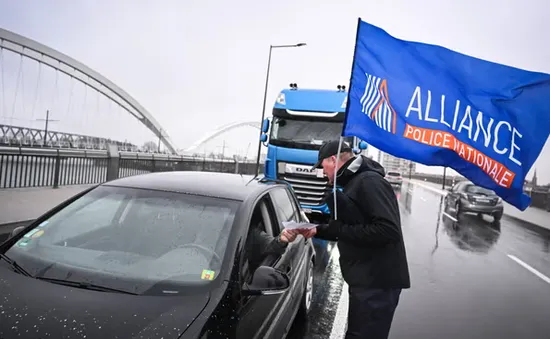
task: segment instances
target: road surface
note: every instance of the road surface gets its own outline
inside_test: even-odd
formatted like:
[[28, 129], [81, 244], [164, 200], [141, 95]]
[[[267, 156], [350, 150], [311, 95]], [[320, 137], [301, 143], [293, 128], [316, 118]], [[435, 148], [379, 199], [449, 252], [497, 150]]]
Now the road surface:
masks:
[[[550, 232], [541, 228], [535, 228], [505, 218], [496, 226], [489, 217], [481, 219], [474, 215], [466, 215], [463, 221], [457, 223], [452, 210], [444, 214], [442, 196], [419, 186], [405, 184], [398, 194], [411, 276], [412, 289], [403, 291], [390, 336], [393, 339], [458, 339], [517, 338], [550, 339]], [[335, 339], [342, 338], [345, 332], [347, 307], [347, 296], [339, 271], [336, 250], [325, 272], [318, 272], [316, 283], [316, 294], [309, 324], [294, 324], [290, 338], [328, 338]]]
[[[405, 184], [398, 194], [411, 277], [412, 288], [403, 292], [396, 314], [390, 338], [395, 339], [462, 339], [511, 338], [550, 339], [550, 232], [540, 227], [535, 227], [504, 217], [500, 224], [493, 224], [490, 218], [481, 219], [474, 215], [465, 217], [457, 224], [452, 210], [445, 212], [443, 208], [443, 197], [431, 190], [412, 184]], [[327, 252], [318, 262], [315, 277], [315, 293], [309, 322], [303, 323], [295, 322], [289, 336], [290, 339], [342, 338], [345, 332], [347, 307], [347, 290], [340, 276], [337, 247], [330, 245]]]

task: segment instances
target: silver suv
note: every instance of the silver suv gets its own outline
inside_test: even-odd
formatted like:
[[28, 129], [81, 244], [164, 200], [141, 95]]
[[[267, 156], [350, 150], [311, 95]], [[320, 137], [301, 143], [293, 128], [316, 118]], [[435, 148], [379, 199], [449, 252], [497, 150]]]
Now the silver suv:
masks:
[[388, 171], [390, 172], [387, 172], [385, 177], [388, 182], [393, 186], [396, 187], [401, 188], [402, 182], [403, 180], [400, 172], [392, 171]]

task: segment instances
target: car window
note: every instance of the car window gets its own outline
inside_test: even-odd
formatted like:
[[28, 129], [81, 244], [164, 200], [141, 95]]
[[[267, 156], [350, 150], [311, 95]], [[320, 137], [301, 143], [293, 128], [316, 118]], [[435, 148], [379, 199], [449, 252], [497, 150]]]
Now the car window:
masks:
[[[273, 203], [275, 209], [278, 217], [281, 222], [294, 220], [295, 221], [299, 221], [300, 219], [299, 211], [297, 209], [295, 205], [294, 199], [290, 196], [290, 192], [283, 188], [275, 188], [270, 193]], [[281, 231], [283, 229], [283, 225], [281, 223], [279, 226]]]
[[467, 185], [465, 189], [466, 192], [469, 193], [476, 194], [489, 195], [493, 195], [497, 194], [493, 191], [479, 186], [473, 185]]
[[[50, 238], [52, 242], [58, 242], [76, 235], [93, 231], [111, 225], [124, 202], [124, 194], [117, 192], [107, 192], [102, 195], [85, 195], [73, 203], [69, 208], [65, 208], [60, 211], [52, 218], [44, 223], [46, 224], [55, 219], [61, 227], [56, 229], [49, 234]], [[70, 227], [74, 225], [78, 225], [78, 227]], [[64, 229], [60, 233], [58, 229]]]
[[455, 184], [452, 189], [453, 192], [457, 192], [462, 184], [460, 181], [459, 183]]
[[148, 290], [160, 282], [170, 281], [183, 289], [187, 286], [203, 284], [215, 279], [221, 271], [222, 262], [233, 221], [239, 202], [215, 198], [167, 192], [104, 186], [95, 189], [78, 199], [25, 235], [6, 253], [31, 273], [53, 278], [65, 278], [68, 274], [75, 280], [81, 280], [142, 294], [153, 293]]
[[398, 172], [388, 172], [387, 175], [392, 176], [400, 176], [400, 173]]
[[[268, 230], [278, 223], [274, 213], [274, 211], [267, 196], [266, 196], [258, 202], [254, 208], [250, 222], [247, 236], [245, 244], [245, 249], [243, 259], [244, 264], [241, 271], [244, 281], [249, 281], [254, 271], [261, 265], [272, 265], [278, 257], [269, 255], [263, 252], [266, 248], [266, 243], [274, 239], [273, 232]], [[279, 233], [278, 228], [276, 234]]]

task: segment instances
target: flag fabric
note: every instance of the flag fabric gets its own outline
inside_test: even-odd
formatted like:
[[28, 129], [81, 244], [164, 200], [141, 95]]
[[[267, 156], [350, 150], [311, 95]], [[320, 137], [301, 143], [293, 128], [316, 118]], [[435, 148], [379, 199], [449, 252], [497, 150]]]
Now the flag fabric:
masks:
[[530, 204], [530, 197], [523, 193], [523, 186], [526, 175], [539, 155], [549, 135], [550, 129], [550, 75], [523, 70], [475, 58], [439, 46], [401, 40], [393, 37], [381, 29], [359, 19], [348, 102], [342, 136], [357, 136], [382, 151], [429, 166], [444, 166], [452, 168], [475, 184], [493, 190], [503, 199], [521, 210], [525, 210]]

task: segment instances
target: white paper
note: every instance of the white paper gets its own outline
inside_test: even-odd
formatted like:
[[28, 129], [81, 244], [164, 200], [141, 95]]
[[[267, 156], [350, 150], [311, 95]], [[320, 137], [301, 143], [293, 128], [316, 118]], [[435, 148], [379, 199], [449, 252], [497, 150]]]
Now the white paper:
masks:
[[294, 221], [285, 221], [287, 222], [282, 222], [282, 223], [285, 228], [290, 230], [295, 229], [309, 229], [314, 228], [318, 226], [319, 225], [311, 223], [307, 223], [301, 222], [303, 223], [298, 223]]

